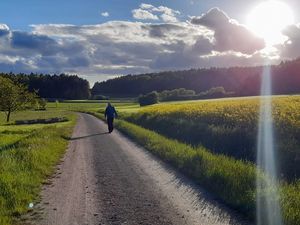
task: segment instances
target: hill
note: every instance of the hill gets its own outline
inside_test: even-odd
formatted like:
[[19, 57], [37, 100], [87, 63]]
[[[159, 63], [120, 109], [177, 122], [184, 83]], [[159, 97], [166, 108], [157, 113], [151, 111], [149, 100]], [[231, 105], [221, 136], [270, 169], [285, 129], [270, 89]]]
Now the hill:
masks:
[[[195, 69], [179, 71], [168, 71], [157, 73], [152, 73], [136, 75], [129, 75], [95, 83], [92, 89], [92, 95], [111, 95], [118, 96], [127, 95], [135, 96], [153, 91], [157, 91], [170, 90], [180, 88], [184, 88], [195, 91], [197, 93], [206, 91], [214, 87], [224, 87], [226, 91], [234, 92], [236, 96], [248, 96], [259, 95], [260, 91], [260, 82], [264, 67], [260, 66], [255, 67], [241, 67], [221, 68], [199, 69]], [[293, 94], [300, 93], [300, 59], [296, 59], [298, 60], [283, 62], [278, 65], [271, 66], [273, 81], [273, 94]]]

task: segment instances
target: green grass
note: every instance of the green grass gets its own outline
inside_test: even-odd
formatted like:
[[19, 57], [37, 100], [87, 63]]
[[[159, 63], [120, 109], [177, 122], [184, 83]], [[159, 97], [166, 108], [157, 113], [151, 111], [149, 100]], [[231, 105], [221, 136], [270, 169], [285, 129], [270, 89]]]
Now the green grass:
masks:
[[54, 172], [54, 167], [65, 152], [68, 142], [64, 137], [69, 137], [76, 120], [76, 114], [65, 111], [24, 111], [15, 113], [13, 116], [12, 124], [15, 120], [22, 119], [51, 118], [55, 116], [64, 116], [68, 117], [70, 121], [66, 122], [48, 125], [41, 124], [29, 125], [5, 125], [3, 118], [0, 127], [0, 217], [0, 225], [11, 225], [16, 223], [16, 219], [21, 215], [25, 213], [29, 210], [29, 203], [36, 203], [39, 199], [39, 194], [43, 181]]
[[[93, 111], [97, 111], [99, 110], [104, 111], [105, 108], [107, 104], [106, 101], [99, 101], [95, 102], [94, 100], [90, 100], [90, 101], [81, 102], [71, 101], [58, 103], [58, 105], [55, 103], [48, 103], [46, 107], [52, 111], [56, 111], [56, 110], [60, 111], [62, 110], [75, 111], [88, 110]], [[141, 108], [140, 107], [137, 103], [133, 102], [127, 102], [115, 101], [117, 102], [112, 102], [112, 103], [116, 108], [118, 112], [133, 112], [137, 111]]]
[[[57, 117], [69, 117], [71, 113], [69, 111], [62, 109], [56, 110], [48, 109], [50, 110], [42, 111], [32, 111], [34, 110], [19, 111], [12, 113], [11, 117], [11, 121], [7, 124], [12, 124], [17, 120], [21, 120], [40, 119], [47, 119]], [[2, 125], [6, 125], [6, 118], [5, 113], [1, 112], [0, 113], [0, 126]]]

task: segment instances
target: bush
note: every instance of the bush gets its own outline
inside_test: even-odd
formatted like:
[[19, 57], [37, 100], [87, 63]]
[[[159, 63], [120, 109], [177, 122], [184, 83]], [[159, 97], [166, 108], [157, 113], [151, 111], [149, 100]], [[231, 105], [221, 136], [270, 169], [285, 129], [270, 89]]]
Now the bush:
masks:
[[158, 103], [158, 94], [155, 90], [154, 92], [148, 93], [149, 94], [139, 96], [138, 101], [141, 107], [142, 106], [150, 105]]
[[42, 98], [39, 98], [36, 103], [36, 110], [46, 110], [46, 107], [47, 103], [46, 99]]

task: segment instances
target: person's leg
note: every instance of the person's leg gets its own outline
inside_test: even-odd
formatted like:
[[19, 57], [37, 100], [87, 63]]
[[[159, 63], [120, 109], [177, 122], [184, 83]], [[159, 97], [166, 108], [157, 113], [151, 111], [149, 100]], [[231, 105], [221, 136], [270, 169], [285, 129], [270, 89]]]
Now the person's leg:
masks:
[[108, 125], [108, 129], [110, 133], [112, 132], [113, 128], [113, 118], [109, 118], [107, 119]]
[[112, 132], [114, 128], [114, 123], [113, 125], [114, 119], [113, 117], [111, 120], [111, 132]]
[[107, 118], [107, 124], [109, 133], [111, 129], [111, 125], [109, 124], [111, 124], [110, 119], [111, 118]]

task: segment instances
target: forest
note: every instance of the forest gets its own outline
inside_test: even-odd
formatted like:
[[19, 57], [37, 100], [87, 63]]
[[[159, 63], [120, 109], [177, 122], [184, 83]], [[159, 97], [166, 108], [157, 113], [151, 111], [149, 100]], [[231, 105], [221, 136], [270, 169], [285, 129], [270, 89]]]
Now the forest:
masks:
[[90, 91], [89, 82], [75, 75], [68, 75], [62, 74], [58, 75], [36, 74], [28, 74], [30, 75], [22, 74], [15, 74], [11, 73], [7, 74], [3, 73], [0, 73], [0, 77], [6, 77], [11, 79], [18, 83], [21, 83], [27, 86], [30, 91], [36, 91], [39, 96], [43, 98], [52, 99], [88, 99], [90, 96]]
[[[261, 74], [263, 74], [264, 67], [260, 66], [255, 67], [238, 67], [224, 68], [194, 69], [179, 71], [169, 71], [137, 75], [128, 75], [101, 82], [96, 82], [92, 89], [92, 95], [111, 95], [118, 96], [127, 95], [136, 96], [154, 91], [161, 92], [165, 90], [171, 90], [181, 88], [195, 91], [197, 93], [204, 92], [215, 87], [222, 87], [228, 92], [234, 93], [235, 96], [252, 96], [259, 95], [260, 91]], [[284, 94], [293, 94], [300, 93], [300, 59], [296, 59], [298, 60], [282, 62], [278, 65], [271, 66], [273, 85], [273, 94], [279, 95]]]

